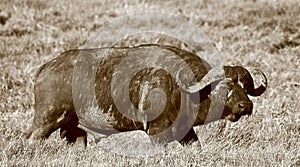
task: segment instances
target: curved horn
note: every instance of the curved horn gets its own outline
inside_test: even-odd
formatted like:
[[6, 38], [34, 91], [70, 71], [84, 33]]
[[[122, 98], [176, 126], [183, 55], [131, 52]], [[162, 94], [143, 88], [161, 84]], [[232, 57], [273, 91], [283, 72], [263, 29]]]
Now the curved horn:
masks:
[[[237, 81], [237, 75], [233, 69], [231, 68], [233, 67], [223, 66], [218, 66], [220, 67], [215, 67], [208, 71], [208, 73], [202, 78], [200, 82], [196, 82], [196, 83], [190, 86], [180, 86], [184, 92], [189, 93], [195, 93], [201, 90], [207, 86], [213, 83], [218, 82], [225, 79], [226, 78], [231, 78], [232, 81]], [[181, 80], [179, 78], [177, 74], [177, 82]], [[178, 73], [179, 75], [181, 74], [179, 73]], [[180, 82], [178, 83], [181, 84]]]
[[[187, 93], [195, 93], [201, 90], [207, 86], [213, 83], [218, 82], [225, 79], [226, 78], [231, 78], [233, 82], [238, 83], [236, 82], [240, 82], [241, 85], [249, 95], [254, 96], [260, 96], [266, 90], [267, 86], [267, 79], [265, 75], [261, 70], [257, 69], [256, 68], [253, 72], [254, 75], [258, 75], [260, 76], [262, 80], [261, 84], [258, 88], [254, 88], [254, 84], [253, 79], [249, 71], [244, 68], [240, 66], [231, 67], [229, 66], [224, 66], [222, 67], [218, 66], [220, 67], [215, 67], [208, 71], [208, 73], [202, 78], [200, 82], [196, 82], [196, 83], [190, 86], [181, 86], [184, 84], [181, 84], [178, 75], [176, 76], [182, 90]], [[180, 75], [180, 71], [178, 74]]]
[[248, 94], [252, 96], [260, 96], [266, 90], [267, 86], [267, 79], [265, 75], [261, 70], [257, 69], [256, 68], [253, 72], [254, 75], [258, 75], [260, 76], [262, 80], [261, 84], [258, 88], [254, 88], [254, 84], [253, 79], [249, 71], [244, 68], [240, 66], [237, 66], [233, 67], [233, 69], [238, 75], [238, 79], [241, 84], [247, 93]]

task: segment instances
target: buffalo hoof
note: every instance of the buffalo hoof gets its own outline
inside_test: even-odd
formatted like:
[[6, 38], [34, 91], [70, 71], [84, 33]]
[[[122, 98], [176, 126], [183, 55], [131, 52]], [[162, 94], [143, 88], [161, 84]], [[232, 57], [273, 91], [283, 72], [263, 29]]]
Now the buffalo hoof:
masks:
[[67, 138], [66, 139], [69, 145], [71, 143], [75, 143], [77, 144], [86, 146], [87, 144], [87, 135], [86, 131], [77, 127], [78, 122], [70, 121], [67, 124], [63, 125], [60, 129], [60, 135], [61, 139]]

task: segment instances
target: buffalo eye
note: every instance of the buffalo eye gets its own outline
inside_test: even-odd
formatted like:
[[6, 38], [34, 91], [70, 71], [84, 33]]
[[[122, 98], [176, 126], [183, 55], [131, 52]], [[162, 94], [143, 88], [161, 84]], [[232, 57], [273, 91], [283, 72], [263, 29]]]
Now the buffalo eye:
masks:
[[245, 105], [242, 103], [238, 103], [238, 107], [241, 109], [244, 108]]

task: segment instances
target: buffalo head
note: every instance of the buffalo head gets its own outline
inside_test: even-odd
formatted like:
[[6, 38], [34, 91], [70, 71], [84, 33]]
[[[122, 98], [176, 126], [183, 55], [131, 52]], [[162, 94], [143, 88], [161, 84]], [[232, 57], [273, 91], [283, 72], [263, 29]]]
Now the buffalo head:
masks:
[[190, 94], [193, 98], [196, 103], [198, 101], [202, 104], [206, 100], [215, 101], [215, 105], [223, 105], [223, 110], [218, 112], [222, 112], [221, 118], [229, 120], [233, 122], [238, 121], [241, 116], [246, 115], [252, 115], [253, 104], [247, 95], [254, 96], [259, 96], [264, 93], [267, 87], [267, 78], [261, 70], [257, 69], [253, 70], [253, 75], [259, 75], [262, 80], [260, 85], [256, 88], [254, 88], [254, 82], [252, 77], [248, 70], [240, 66], [236, 66], [232, 67], [228, 66], [224, 66], [222, 67], [217, 67], [210, 69], [206, 75], [202, 78], [200, 82], [197, 82], [189, 86], [183, 85], [177, 77], [179, 84], [183, 92]]

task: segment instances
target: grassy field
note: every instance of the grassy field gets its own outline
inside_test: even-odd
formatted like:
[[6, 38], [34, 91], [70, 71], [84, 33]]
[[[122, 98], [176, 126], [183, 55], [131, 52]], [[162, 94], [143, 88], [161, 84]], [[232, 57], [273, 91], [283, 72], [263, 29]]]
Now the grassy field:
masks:
[[[300, 2], [296, 0], [245, 0], [241, 1], [235, 0], [222, 1], [212, 0], [186, 1], [161, 1], [157, 0], [109, 1], [84, 0], [44, 1], [30, 0], [26, 1], [12, 0], [1, 0], [0, 5], [0, 129], [0, 166], [137, 166], [300, 166], [300, 18]], [[90, 135], [88, 139], [88, 145], [86, 149], [72, 145], [68, 145], [61, 139], [56, 131], [47, 141], [34, 141], [26, 140], [23, 135], [28, 130], [33, 118], [34, 111], [33, 89], [34, 77], [40, 65], [57, 56], [64, 50], [77, 48], [83, 45], [90, 35], [106, 23], [117, 17], [125, 14], [150, 10], [177, 14], [184, 17], [202, 29], [214, 43], [219, 52], [224, 65], [241, 65], [247, 68], [258, 68], [265, 72], [268, 78], [269, 86], [266, 92], [260, 97], [252, 99], [254, 104], [253, 115], [242, 118], [236, 123], [227, 122], [222, 120], [206, 126], [196, 127], [201, 143], [183, 147], [176, 143], [170, 143], [164, 151], [158, 152], [155, 156], [145, 155], [139, 157], [122, 155], [111, 149], [117, 146], [124, 147], [124, 152], [135, 148], [143, 150], [143, 146], [135, 147], [141, 137], [146, 140], [145, 134], [139, 132], [112, 136], [96, 145]], [[207, 129], [202, 133], [201, 128]]]

